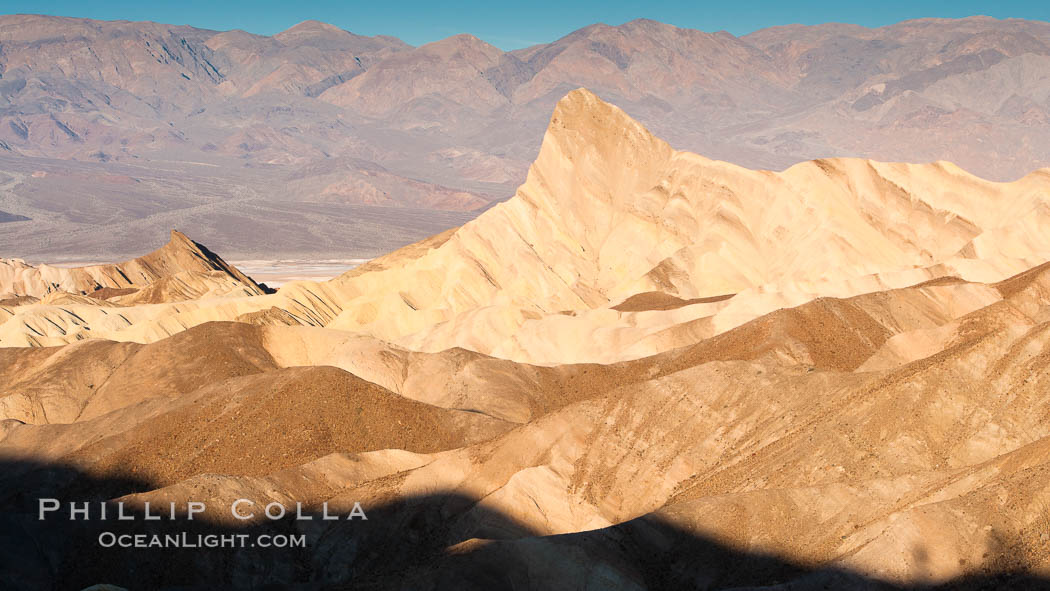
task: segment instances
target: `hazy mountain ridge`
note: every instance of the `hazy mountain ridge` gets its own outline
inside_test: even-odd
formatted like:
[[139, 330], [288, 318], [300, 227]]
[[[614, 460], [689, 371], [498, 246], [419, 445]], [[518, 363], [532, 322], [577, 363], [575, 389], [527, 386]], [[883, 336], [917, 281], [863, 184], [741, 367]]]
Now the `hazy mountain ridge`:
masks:
[[[182, 26], [19, 15], [0, 17], [0, 155], [10, 155], [0, 169], [14, 180], [0, 185], [0, 210], [34, 220], [0, 229], [0, 243], [24, 245], [16, 255], [71, 254], [70, 248], [40, 242], [40, 232], [74, 233], [87, 227], [75, 216], [38, 204], [40, 193], [59, 189], [36, 187], [39, 165], [25, 158], [74, 159], [105, 174], [121, 162], [135, 179], [157, 174], [134, 167], [169, 170], [172, 176], [196, 178], [182, 195], [157, 201], [145, 184], [118, 197], [80, 179], [62, 191], [94, 192], [101, 208], [113, 210], [112, 242], [97, 245], [100, 251], [127, 254], [147, 247], [136, 236], [160, 235], [175, 224], [132, 220], [182, 216], [200, 205], [199, 192], [211, 193], [210, 203], [248, 198], [245, 216], [254, 219], [277, 203], [320, 202], [331, 205], [431, 208], [469, 212], [510, 195], [522, 180], [556, 100], [581, 85], [620, 105], [675, 147], [754, 168], [781, 169], [803, 160], [832, 156], [861, 156], [883, 161], [951, 161], [986, 179], [1012, 180], [1050, 163], [1050, 23], [980, 17], [959, 20], [923, 19], [875, 29], [839, 24], [773, 27], [738, 38], [725, 32], [707, 33], [641, 19], [618, 26], [594, 24], [547, 44], [505, 52], [465, 33], [416, 48], [391, 37], [364, 37], [312, 20], [268, 38], [240, 31], [217, 32]], [[258, 254], [267, 249], [255, 236], [227, 236], [217, 223], [202, 215], [189, 230], [232, 255]], [[419, 233], [399, 242], [377, 227], [367, 229], [382, 251], [424, 236]], [[350, 159], [373, 163], [383, 179], [327, 162]], [[344, 246], [328, 244], [315, 253], [361, 255]]]

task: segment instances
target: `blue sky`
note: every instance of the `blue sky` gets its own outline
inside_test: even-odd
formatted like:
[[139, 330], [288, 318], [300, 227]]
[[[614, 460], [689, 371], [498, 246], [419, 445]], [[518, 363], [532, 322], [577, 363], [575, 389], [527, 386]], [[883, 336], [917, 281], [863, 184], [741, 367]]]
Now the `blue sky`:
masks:
[[576, 29], [597, 22], [617, 24], [642, 17], [705, 31], [726, 30], [738, 36], [768, 26], [795, 23], [847, 22], [869, 26], [879, 26], [918, 17], [960, 17], [981, 14], [1002, 18], [1011, 17], [1050, 20], [1050, 0], [883, 0], [863, 2], [848, 0], [672, 1], [659, 0], [515, 1], [508, 2], [490, 1], [444, 2], [440, 0], [367, 1], [309, 0], [260, 0], [252, 2], [228, 0], [179, 0], [175, 2], [132, 0], [0, 0], [0, 13], [35, 13], [103, 19], [148, 20], [223, 30], [237, 28], [260, 34], [273, 34], [308, 18], [328, 22], [362, 35], [389, 34], [417, 45], [465, 32], [473, 34], [505, 50], [553, 40]]

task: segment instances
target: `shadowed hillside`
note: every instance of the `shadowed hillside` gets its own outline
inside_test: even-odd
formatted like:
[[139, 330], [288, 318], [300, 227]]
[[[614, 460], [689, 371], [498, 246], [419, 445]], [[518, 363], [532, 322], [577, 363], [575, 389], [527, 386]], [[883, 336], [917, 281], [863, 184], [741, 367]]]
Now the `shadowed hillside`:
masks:
[[[559, 536], [544, 536], [498, 511], [479, 515], [500, 538], [485, 540], [461, 538], [466, 515], [476, 520], [478, 499], [448, 493], [364, 506], [368, 519], [322, 523], [323, 512], [307, 508], [299, 514], [307, 520], [288, 519], [240, 524], [200, 515], [189, 521], [180, 507], [175, 520], [145, 521], [142, 508], [124, 511], [132, 520], [101, 519], [98, 501], [109, 500], [110, 515], [116, 515], [116, 499], [151, 487], [150, 481], [91, 477], [65, 465], [0, 461], [0, 520], [5, 532], [0, 583], [17, 589], [84, 588], [101, 581], [129, 588], [212, 588], [216, 585], [237, 589], [278, 588], [359, 589], [482, 589], [515, 588], [574, 589], [583, 579], [607, 589], [748, 588], [788, 584], [797, 589], [839, 588], [892, 590], [945, 589], [1038, 589], [1050, 587], [1050, 580], [1025, 574], [1010, 551], [1004, 551], [997, 565], [938, 585], [902, 586], [835, 568], [815, 568], [773, 555], [734, 548], [654, 519], [642, 518], [608, 528]], [[199, 548], [143, 549], [100, 546], [99, 535], [175, 536], [195, 541], [207, 536], [245, 536], [252, 541], [263, 535], [305, 535], [306, 548]], [[93, 520], [69, 521], [68, 503], [90, 501]], [[37, 519], [39, 498], [62, 500], [62, 508]]]

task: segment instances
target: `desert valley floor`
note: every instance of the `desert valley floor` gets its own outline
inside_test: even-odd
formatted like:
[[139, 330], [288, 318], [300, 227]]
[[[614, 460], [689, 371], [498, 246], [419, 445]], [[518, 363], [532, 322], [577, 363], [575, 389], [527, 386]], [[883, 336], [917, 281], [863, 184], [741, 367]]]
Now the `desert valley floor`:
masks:
[[[234, 265], [178, 230], [156, 251], [119, 263], [63, 268], [0, 259], [0, 587], [64, 589], [107, 583], [133, 589], [292, 586], [303, 589], [787, 589], [1039, 586], [1050, 580], [1050, 233], [1050, 168], [1007, 183], [983, 180], [950, 163], [908, 164], [844, 158], [806, 161], [779, 172], [753, 170], [673, 149], [619, 109], [581, 88], [559, 101], [527, 179], [514, 195], [461, 226], [369, 261], [324, 261], [300, 279], [265, 285], [279, 264]], [[310, 542], [298, 550], [143, 551], [98, 548], [99, 522], [38, 521], [39, 497], [76, 501], [122, 501], [135, 509], [206, 500], [210, 509], [195, 521], [118, 523], [125, 531], [296, 531]], [[218, 509], [241, 497], [345, 514], [360, 502], [368, 521], [237, 521]], [[353, 268], [330, 280], [314, 281], [342, 263]]]

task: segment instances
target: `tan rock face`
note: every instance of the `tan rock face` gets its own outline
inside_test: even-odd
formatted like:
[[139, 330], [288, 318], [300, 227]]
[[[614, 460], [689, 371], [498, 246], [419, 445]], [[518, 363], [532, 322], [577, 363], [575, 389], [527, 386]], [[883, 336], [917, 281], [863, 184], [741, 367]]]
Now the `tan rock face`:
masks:
[[[0, 294], [6, 297], [21, 296], [41, 297], [56, 292], [89, 295], [102, 290], [151, 290], [146, 294], [139, 294], [129, 299], [133, 302], [154, 303], [184, 299], [196, 299], [210, 291], [258, 295], [264, 292], [260, 286], [216, 255], [178, 231], [172, 229], [170, 241], [163, 247], [142, 257], [116, 264], [66, 268], [43, 265], [36, 267], [17, 259], [0, 259]], [[117, 297], [125, 297], [132, 294], [124, 293]], [[159, 292], [168, 292], [163, 297]]]
[[[69, 280], [141, 271], [147, 286], [108, 285], [93, 297], [66, 291], [10, 297], [0, 307], [0, 518], [19, 534], [19, 557], [45, 575], [5, 574], [13, 584], [83, 588], [102, 580], [131, 587], [314, 582], [372, 588], [726, 589], [782, 585], [857, 588], [920, 584], [1039, 587], [1050, 571], [1047, 531], [1050, 497], [1050, 365], [1050, 239], [1043, 230], [1050, 175], [1040, 171], [1011, 184], [983, 181], [945, 162], [918, 166], [836, 158], [801, 164], [781, 173], [754, 171], [674, 150], [617, 108], [580, 89], [560, 101], [528, 180], [513, 197], [463, 226], [369, 262], [329, 282], [292, 282], [273, 294], [198, 292], [188, 276], [256, 285], [187, 238], [132, 262], [72, 272]], [[123, 501], [139, 516], [150, 506], [204, 501], [209, 507], [193, 527], [203, 533], [302, 533], [309, 545], [295, 552], [230, 549], [219, 553], [107, 551], [92, 546], [101, 524], [38, 523], [35, 497]], [[228, 511], [241, 498], [307, 511], [310, 523], [239, 522]], [[346, 515], [357, 503], [368, 513], [368, 521], [323, 521], [324, 510]], [[185, 523], [141, 523], [127, 531], [171, 533]]]
[[[1047, 221], [1050, 174], [1041, 170], [1013, 183], [993, 183], [973, 176], [946, 162], [926, 165], [892, 164], [852, 159], [829, 159], [800, 164], [781, 173], [754, 171], [672, 149], [623, 112], [580, 89], [559, 102], [535, 164], [515, 196], [440, 239], [405, 249], [325, 284], [295, 283], [268, 297], [213, 299], [127, 311], [118, 325], [94, 307], [83, 309], [75, 323], [60, 309], [48, 306], [12, 308], [11, 319], [0, 327], [0, 344], [56, 344], [84, 336], [84, 325], [96, 336], [144, 343], [205, 321], [228, 320], [274, 308], [287, 311], [297, 323], [364, 333], [416, 350], [435, 352], [454, 347], [530, 363], [611, 362], [650, 355], [722, 332], [781, 307], [795, 306], [819, 296], [847, 297], [947, 276], [985, 282], [1000, 280], [1048, 259], [1050, 240], [1039, 228]], [[654, 293], [691, 302], [667, 309], [626, 310], [619, 304], [639, 293]], [[145, 293], [113, 301], [164, 301]], [[26, 335], [29, 325], [40, 333]]]

